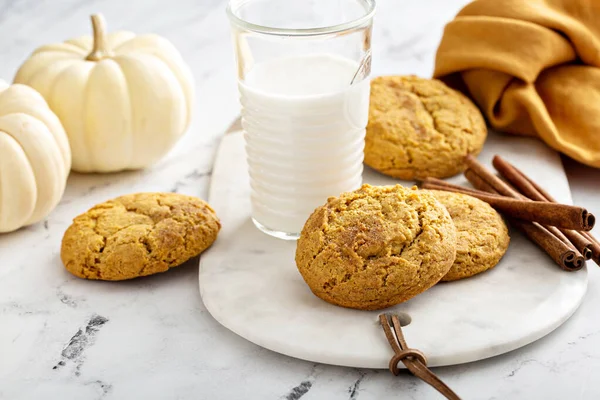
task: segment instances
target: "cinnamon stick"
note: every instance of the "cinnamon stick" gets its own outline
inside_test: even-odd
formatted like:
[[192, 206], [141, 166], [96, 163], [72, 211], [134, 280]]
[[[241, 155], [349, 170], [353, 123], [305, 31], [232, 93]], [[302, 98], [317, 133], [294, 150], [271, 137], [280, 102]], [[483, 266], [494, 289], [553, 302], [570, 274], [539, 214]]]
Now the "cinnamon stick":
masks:
[[[593, 258], [593, 243], [587, 238], [577, 231], [573, 230], [565, 229], [561, 229], [560, 231], [573, 245], [583, 256], [585, 260], [589, 260]], [[600, 255], [600, 245], [598, 249]]]
[[[584, 259], [588, 260], [591, 255], [591, 251], [581, 250], [571, 239], [567, 237], [564, 232], [576, 232], [569, 230], [561, 230], [553, 226], [544, 226], [548, 231], [558, 238], [564, 243], [569, 246], [573, 250], [578, 250]], [[475, 187], [479, 187], [483, 190], [487, 192], [494, 193], [498, 193], [495, 189], [471, 170], [467, 169], [465, 172], [465, 176], [470, 183]], [[520, 198], [526, 199], [527, 197], [523, 196], [515, 191], [514, 195]], [[577, 257], [580, 255], [576, 253]], [[585, 249], [585, 246], [582, 247]]]
[[487, 192], [494, 194], [500, 194], [493, 187], [481, 178], [471, 169], [467, 169], [464, 173], [464, 175], [474, 188]]
[[512, 220], [511, 223], [519, 229], [549, 254], [560, 267], [568, 271], [576, 271], [581, 269], [585, 264], [584, 258], [580, 256], [568, 245], [537, 223], [529, 223], [519, 220]]
[[[498, 195], [498, 192], [490, 185], [482, 179], [470, 169], [467, 169], [464, 174], [474, 187], [480, 187], [486, 192]], [[549, 231], [566, 244], [581, 252], [573, 242], [559, 229], [553, 226], [543, 226]], [[445, 181], [433, 178], [429, 178], [428, 181], [437, 183], [443, 191], [445, 186], [455, 186]], [[591, 252], [588, 249], [583, 256], [586, 260], [591, 256]], [[519, 198], [526, 199], [526, 197], [519, 194]], [[569, 232], [577, 232], [575, 231], [566, 230]], [[466, 191], [465, 194], [469, 194]], [[515, 197], [517, 194], [515, 191]], [[463, 189], [470, 190], [465, 188]]]
[[497, 155], [492, 159], [492, 164], [499, 173], [504, 178], [517, 188], [522, 193], [531, 200], [542, 201], [550, 201], [548, 197], [540, 192], [532, 183], [531, 179], [525, 178], [525, 173], [523, 173], [507, 161]]
[[518, 199], [523, 197], [518, 192], [496, 176], [482, 164], [472, 155], [468, 155], [466, 158], [466, 163], [469, 169], [475, 174], [482, 180], [492, 187], [493, 187], [495, 191], [502, 195]]
[[[546, 201], [556, 203], [555, 199], [520, 170], [501, 157], [496, 155], [493, 160], [493, 165], [499, 173], [519, 190], [530, 199], [540, 201]], [[572, 230], [561, 230], [568, 239], [583, 255], [586, 260], [593, 258], [596, 263], [600, 266], [600, 243], [590, 234], [586, 232], [579, 232]], [[593, 225], [594, 219], [593, 214], [588, 214], [588, 221], [591, 217]]]
[[585, 237], [590, 240], [591, 244], [592, 256], [592, 258], [596, 264], [600, 266], [600, 243], [597, 238], [594, 237], [591, 233], [587, 232], [581, 232], [581, 235]]
[[[484, 191], [477, 189], [472, 189], [465, 187], [453, 184], [449, 182], [437, 178], [429, 177], [422, 181], [422, 188], [428, 189], [429, 188], [424, 186], [434, 186], [447, 188], [454, 189], [460, 189], [462, 193], [472, 195], [487, 194], [492, 195], [496, 197], [502, 198], [503, 196], [499, 195], [497, 191], [491, 192]], [[472, 171], [467, 170], [465, 174]], [[439, 189], [430, 189], [433, 190], [441, 190]]]
[[[443, 180], [435, 178], [428, 178], [423, 182], [425, 190], [428, 186], [430, 189], [443, 190], [448, 187], [461, 189], [461, 193], [478, 196], [476, 195], [486, 192], [493, 195], [502, 196], [494, 188], [482, 179], [475, 173], [471, 169], [467, 169], [464, 174], [467, 179], [478, 190], [475, 190], [452, 184]], [[567, 244], [571, 244], [568, 238], [564, 235], [556, 228], [552, 226], [543, 226], [554, 234]], [[526, 200], [530, 199], [511, 189], [515, 198]], [[438, 188], [434, 188], [437, 184]]]
[[494, 195], [481, 191], [469, 189], [454, 185], [441, 185], [431, 178], [427, 178], [423, 183], [422, 187], [426, 189], [435, 189], [467, 194], [480, 199], [486, 202], [499, 211], [508, 216], [523, 220], [537, 222], [543, 225], [555, 226], [560, 228], [573, 229], [581, 229], [583, 224], [582, 215], [587, 211], [579, 207], [555, 203], [514, 199], [503, 196]]
[[[439, 181], [433, 178], [428, 178], [422, 185], [423, 189], [438, 190], [445, 190], [449, 192], [454, 192], [467, 194], [474, 197], [480, 198], [481, 191], [464, 188], [461, 186], [454, 185], [440, 180], [443, 184], [434, 181]], [[563, 232], [554, 226], [544, 225], [542, 226], [559, 239], [573, 250], [577, 250], [581, 252]], [[498, 193], [482, 179], [478, 183], [479, 186], [486, 185], [486, 191], [490, 193]], [[473, 174], [473, 177], [469, 181], [472, 179], [480, 179], [472, 170], [467, 170], [465, 173]], [[591, 255], [591, 251], [587, 250], [583, 256], [587, 261]], [[577, 232], [566, 229], [569, 232]]]
[[[580, 255], [578, 251], [567, 244], [559, 237], [535, 223], [521, 221], [514, 219], [510, 219], [510, 223], [521, 231], [531, 240], [546, 252], [563, 270], [570, 271], [576, 271], [582, 268], [585, 263], [584, 258]], [[471, 169], [467, 169], [464, 174], [467, 179], [476, 189], [488, 192], [494, 194], [499, 194], [494, 186], [487, 182]], [[513, 190], [508, 190], [507, 193], [511, 193], [511, 196], [521, 196]]]
[[[547, 230], [561, 240], [561, 241], [575, 249], [580, 253], [585, 260], [589, 260], [592, 256], [592, 252], [589, 247], [589, 243], [582, 235], [575, 231], [571, 230], [558, 229], [552, 226], [544, 226]], [[492, 193], [498, 193], [486, 182], [471, 170], [469, 168], [465, 173], [466, 178], [475, 187], [480, 187], [485, 191]], [[527, 198], [524, 196], [518, 196], [521, 198]]]
[[[542, 205], [543, 203], [558, 205], [560, 203], [550, 203], [542, 201], [537, 201], [535, 207], [539, 208], [538, 212], [533, 211], [534, 213], [531, 217], [525, 218], [518, 215], [510, 215], [520, 219], [535, 221], [541, 224], [546, 225], [556, 226], [560, 228], [587, 231], [591, 230], [595, 223], [595, 217], [584, 208], [575, 206], [560, 204], [561, 207], [553, 208], [547, 208]], [[469, 167], [474, 172], [493, 187], [501, 194], [517, 199], [523, 196], [508, 185], [475, 159], [473, 156], [469, 155], [466, 160]], [[533, 209], [515, 203], [510, 208], [521, 211], [526, 208], [528, 211]], [[502, 212], [508, 213], [507, 210]], [[547, 214], [552, 212], [553, 215]]]
[[[494, 188], [482, 179], [470, 169], [467, 169], [464, 174], [467, 179], [474, 187], [478, 187], [487, 192], [494, 194], [498, 193]], [[569, 240], [563, 232], [555, 227], [551, 226], [544, 226], [544, 228], [554, 235], [563, 242], [569, 246], [574, 250], [578, 250], [573, 244], [571, 240]], [[520, 198], [525, 198], [524, 196], [520, 196]]]

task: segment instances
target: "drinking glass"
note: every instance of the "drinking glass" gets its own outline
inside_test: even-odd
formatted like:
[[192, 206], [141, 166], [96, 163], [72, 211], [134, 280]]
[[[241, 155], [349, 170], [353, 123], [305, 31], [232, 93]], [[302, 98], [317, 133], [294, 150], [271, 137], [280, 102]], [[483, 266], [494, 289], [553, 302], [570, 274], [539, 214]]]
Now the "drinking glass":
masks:
[[231, 0], [226, 10], [232, 26], [232, 33], [237, 62], [238, 82], [251, 190], [252, 220], [261, 231], [281, 239], [297, 239], [309, 215], [331, 196], [356, 189], [362, 185], [364, 138], [368, 115], [370, 86], [368, 79], [371, 67], [371, 37], [375, 0]]

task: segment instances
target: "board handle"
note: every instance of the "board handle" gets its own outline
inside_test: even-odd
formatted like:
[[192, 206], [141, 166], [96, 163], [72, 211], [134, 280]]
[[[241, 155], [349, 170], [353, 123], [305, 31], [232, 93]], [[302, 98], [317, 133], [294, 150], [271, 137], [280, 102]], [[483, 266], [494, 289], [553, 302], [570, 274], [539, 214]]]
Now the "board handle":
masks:
[[449, 400], [460, 400], [460, 397], [451, 389], [436, 375], [427, 367], [427, 361], [426, 357], [421, 351], [414, 349], [408, 347], [403, 335], [400, 321], [397, 315], [380, 314], [379, 319], [387, 339], [395, 354], [390, 360], [389, 369], [396, 377], [399, 373], [398, 365], [401, 361], [413, 375], [427, 383], [437, 390], [441, 394]]

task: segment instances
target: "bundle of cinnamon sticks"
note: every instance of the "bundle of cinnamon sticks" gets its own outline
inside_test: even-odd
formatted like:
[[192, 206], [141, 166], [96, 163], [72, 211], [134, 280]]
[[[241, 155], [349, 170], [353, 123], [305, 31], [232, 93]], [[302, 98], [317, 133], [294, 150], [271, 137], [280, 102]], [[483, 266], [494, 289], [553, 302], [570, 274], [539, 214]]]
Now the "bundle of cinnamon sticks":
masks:
[[522, 172], [500, 156], [494, 156], [493, 166], [506, 181], [501, 179], [472, 156], [467, 156], [468, 168], [464, 174], [475, 189], [470, 189], [433, 178], [428, 178], [422, 183], [422, 188], [464, 193], [480, 199], [488, 203], [498, 211], [505, 215], [511, 224], [520, 230], [547, 253], [563, 270], [576, 271], [582, 268], [588, 259], [592, 259], [600, 266], [600, 242], [589, 233], [595, 223], [595, 217], [584, 208], [557, 203], [547, 192]]

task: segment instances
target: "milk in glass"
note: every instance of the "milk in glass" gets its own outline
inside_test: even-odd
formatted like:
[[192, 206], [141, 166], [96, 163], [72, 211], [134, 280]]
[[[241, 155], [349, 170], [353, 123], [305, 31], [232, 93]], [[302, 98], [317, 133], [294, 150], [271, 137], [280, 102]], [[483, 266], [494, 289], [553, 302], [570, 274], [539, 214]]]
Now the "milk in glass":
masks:
[[359, 67], [358, 62], [336, 55], [324, 53], [278, 58], [254, 65], [239, 85], [251, 187], [252, 218], [263, 230], [285, 232], [293, 237], [299, 234], [305, 222], [315, 208], [325, 203], [329, 196], [336, 196], [343, 192], [357, 189], [362, 184], [363, 156], [365, 129], [368, 119], [369, 79], [350, 84]]

